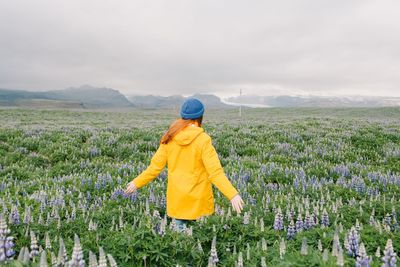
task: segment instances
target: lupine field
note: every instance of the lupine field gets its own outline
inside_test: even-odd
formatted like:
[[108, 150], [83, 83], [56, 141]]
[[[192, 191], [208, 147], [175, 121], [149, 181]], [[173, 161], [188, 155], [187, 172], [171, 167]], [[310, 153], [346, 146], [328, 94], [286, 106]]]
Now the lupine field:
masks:
[[176, 232], [174, 222], [165, 214], [166, 198], [167, 168], [149, 184], [131, 195], [124, 195], [126, 184], [147, 167], [162, 135], [172, 121], [178, 117], [178, 111], [135, 110], [125, 111], [85, 111], [10, 109], [0, 109], [0, 265], [13, 266], [398, 266], [400, 250], [400, 108], [350, 109], [245, 109], [240, 119], [236, 110], [218, 111], [206, 110], [203, 127], [211, 136], [226, 174], [246, 203], [241, 215], [232, 211], [228, 200], [214, 187], [216, 213], [191, 223], [184, 233]]

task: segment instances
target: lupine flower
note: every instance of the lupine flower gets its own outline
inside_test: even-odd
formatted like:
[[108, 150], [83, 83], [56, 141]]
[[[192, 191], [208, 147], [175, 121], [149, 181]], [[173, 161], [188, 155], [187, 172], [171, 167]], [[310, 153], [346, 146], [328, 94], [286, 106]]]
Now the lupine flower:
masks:
[[299, 213], [297, 218], [296, 225], [296, 231], [297, 233], [302, 231], [303, 229], [303, 222], [301, 213]]
[[53, 266], [57, 266], [57, 258], [55, 254], [53, 253], [55, 252], [51, 252], [51, 265]]
[[317, 215], [313, 212], [310, 217], [311, 218], [310, 223], [311, 221], [311, 225], [312, 227], [319, 224], [319, 221]]
[[347, 236], [347, 240], [348, 244], [347, 251], [350, 256], [355, 257], [358, 255], [359, 251], [359, 243], [360, 239], [359, 234], [355, 228], [356, 227], [352, 227], [349, 232]]
[[136, 191], [131, 194], [126, 194], [124, 190], [120, 188], [118, 189], [116, 189], [112, 194], [110, 198], [113, 199], [117, 199], [118, 197], [122, 197], [126, 199], [130, 199], [133, 203], [134, 202], [136, 201], [138, 196], [138, 192]]
[[20, 225], [20, 217], [17, 206], [13, 206], [12, 211], [10, 215], [10, 223], [18, 225], [19, 223]]
[[83, 258], [83, 253], [79, 238], [77, 234], [74, 234], [74, 245], [72, 254], [71, 259], [68, 263], [68, 266], [71, 267], [81, 267], [85, 266], [85, 262]]
[[307, 240], [304, 236], [302, 240], [301, 251], [301, 255], [307, 255], [308, 253], [308, 247]]
[[333, 256], [338, 256], [339, 249], [340, 245], [339, 236], [337, 232], [336, 231], [333, 238], [332, 255]]
[[105, 253], [102, 247], [99, 247], [99, 258], [98, 267], [107, 267], [107, 260], [105, 254]]
[[254, 198], [250, 196], [248, 198], [248, 203], [253, 206], [255, 206], [257, 202], [258, 201]]
[[47, 256], [46, 257], [46, 252], [44, 249], [41, 253], [40, 262], [40, 267], [48, 267]]
[[261, 217], [260, 219], [260, 231], [263, 232], [264, 232], [264, 221]]
[[303, 228], [306, 230], [310, 229], [313, 225], [313, 223], [312, 219], [309, 214], [309, 212], [310, 211], [306, 210], [306, 213], [304, 221]]
[[387, 226], [392, 229], [393, 225], [392, 222], [392, 218], [390, 214], [388, 213], [387, 213], [384, 219], [383, 223]]
[[355, 266], [358, 267], [369, 267], [370, 265], [370, 259], [366, 252], [365, 246], [362, 242], [360, 245], [358, 256], [357, 255]]
[[97, 259], [95, 254], [90, 250], [89, 251], [89, 267], [98, 267]]
[[0, 263], [5, 263], [13, 258], [15, 251], [13, 250], [14, 244], [13, 239], [15, 239], [11, 236], [7, 235], [11, 232], [7, 225], [7, 223], [3, 215], [4, 214], [0, 214]]
[[214, 236], [212, 242], [211, 251], [211, 255], [213, 264], [215, 264], [219, 261], [217, 253], [216, 244], [216, 236]]
[[293, 220], [292, 219], [287, 229], [287, 237], [289, 240], [294, 238], [294, 237], [296, 233], [296, 232]]
[[326, 208], [324, 208], [321, 220], [321, 224], [326, 227], [330, 226], [329, 225], [329, 218], [328, 214], [326, 210]]
[[266, 262], [266, 258], [265, 257], [261, 257], [261, 267], [267, 267]]
[[89, 149], [89, 154], [92, 158], [93, 157], [100, 155], [101, 153], [100, 149], [96, 148], [97, 147], [93, 147]]
[[117, 264], [115, 260], [111, 254], [107, 254], [107, 257], [109, 261], [110, 266], [113, 267], [117, 267]]
[[59, 265], [64, 266], [68, 260], [68, 256], [66, 251], [64, 242], [62, 238], [60, 236], [59, 241], [59, 248], [57, 260], [57, 265]]
[[318, 246], [318, 250], [322, 252], [323, 250], [321, 239], [318, 239], [318, 243], [317, 248]]
[[374, 226], [375, 226], [376, 223], [375, 220], [374, 216], [375, 215], [371, 214], [369, 220], [369, 225]]
[[49, 234], [46, 230], [45, 237], [45, 247], [46, 249], [50, 249], [52, 248], [51, 243], [49, 236]]
[[344, 259], [343, 250], [340, 246], [338, 250], [337, 260], [336, 264], [339, 266], [344, 266]]
[[394, 251], [391, 239], [388, 239], [384, 250], [384, 255], [381, 259], [383, 263], [382, 266], [383, 267], [396, 267], [397, 257], [396, 253]]
[[283, 257], [286, 251], [286, 244], [284, 239], [282, 238], [280, 242], [279, 251], [280, 255], [280, 259], [283, 259]]
[[243, 218], [243, 224], [248, 225], [250, 220], [250, 216], [248, 212], [245, 212]]
[[267, 244], [265, 239], [263, 236], [262, 241], [262, 251], [267, 251]]
[[325, 248], [322, 255], [322, 259], [325, 264], [327, 262], [329, 257], [328, 252], [329, 251]]
[[22, 262], [23, 264], [27, 265], [30, 260], [29, 248], [28, 250], [28, 248], [24, 246], [20, 251], [18, 258], [18, 261]]
[[277, 210], [276, 215], [275, 213], [274, 228], [276, 230], [283, 230], [283, 217], [280, 207]]
[[242, 252], [240, 251], [238, 256], [237, 267], [243, 267], [243, 259]]
[[31, 248], [30, 254], [30, 258], [32, 259], [37, 256], [39, 255], [39, 248], [38, 246], [36, 237], [34, 232], [32, 231], [30, 231], [31, 239], [31, 244], [30, 248]]
[[33, 221], [32, 220], [30, 209], [30, 206], [29, 205], [25, 208], [24, 217], [24, 224], [28, 224]]
[[213, 261], [213, 259], [211, 255], [208, 259], [208, 263], [207, 267], [215, 267], [216, 265]]
[[202, 253], [203, 253], [203, 249], [201, 245], [201, 243], [199, 239], [197, 239], [197, 249]]

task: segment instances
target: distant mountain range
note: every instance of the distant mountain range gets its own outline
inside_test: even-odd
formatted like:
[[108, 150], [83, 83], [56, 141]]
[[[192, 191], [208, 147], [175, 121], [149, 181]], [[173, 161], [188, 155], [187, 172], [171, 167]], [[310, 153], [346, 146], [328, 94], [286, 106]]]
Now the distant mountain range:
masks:
[[236, 97], [232, 97], [225, 99], [225, 102], [230, 104], [241, 105], [272, 107], [372, 107], [395, 106], [400, 106], [400, 97], [386, 97], [364, 96], [337, 96], [333, 97], [323, 96], [289, 96], [287, 95], [275, 96], [245, 95]]
[[[40, 91], [32, 92], [34, 91], [0, 89], [0, 106], [28, 106], [39, 107], [44, 106], [48, 107], [79, 108], [128, 108], [132, 107], [143, 108], [164, 108], [179, 109], [182, 103], [187, 97], [179, 95], [166, 96], [146, 95], [137, 95], [126, 97], [117, 90], [104, 87], [100, 88], [87, 85], [83, 85], [79, 87], [71, 87], [61, 90]], [[400, 97], [387, 97], [353, 96], [330, 97], [318, 96], [290, 96], [286, 95], [276, 96], [245, 95], [223, 99], [211, 94], [196, 94], [191, 96], [199, 99], [209, 108], [233, 108], [239, 105], [251, 107], [371, 107], [394, 106], [400, 106]]]
[[[180, 95], [165, 96], [145, 95], [138, 95], [136, 96], [132, 96], [128, 98], [136, 107], [147, 108], [174, 108], [178, 109], [186, 98]], [[231, 108], [234, 106], [223, 103], [220, 98], [214, 95], [208, 94], [195, 94], [189, 97], [194, 97], [200, 100], [203, 104], [209, 108]]]

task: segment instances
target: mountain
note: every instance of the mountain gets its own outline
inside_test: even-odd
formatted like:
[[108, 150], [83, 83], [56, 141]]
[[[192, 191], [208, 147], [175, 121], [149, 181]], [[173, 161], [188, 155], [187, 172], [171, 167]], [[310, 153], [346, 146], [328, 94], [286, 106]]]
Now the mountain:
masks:
[[91, 108], [125, 107], [132, 107], [133, 105], [127, 98], [118, 91], [110, 88], [99, 88], [86, 85], [75, 88], [73, 87], [61, 90], [56, 90], [37, 92], [18, 90], [0, 89], [0, 105], [5, 105], [10, 106], [17, 105], [21, 103], [27, 103], [38, 100], [46, 100], [63, 101], [67, 103], [79, 103], [82, 107]]
[[64, 90], [60, 90], [48, 91], [48, 98], [53, 99], [71, 101], [77, 101], [82, 102], [85, 106], [90, 107], [131, 107], [132, 105], [127, 98], [123, 95], [117, 90], [105, 87], [99, 88], [88, 85], [84, 85], [79, 87], [70, 87]]
[[395, 106], [400, 106], [400, 97], [386, 97], [364, 96], [334, 96], [330, 97], [326, 96], [290, 96], [288, 95], [274, 96], [244, 95], [236, 97], [232, 97], [225, 99], [226, 103], [230, 103], [236, 105], [240, 104], [245, 106], [248, 105], [261, 105], [269, 107], [372, 107]]
[[167, 97], [151, 95], [135, 95], [137, 96], [132, 96], [128, 97], [128, 99], [134, 106], [144, 108], [168, 108], [179, 107], [184, 100], [185, 99], [183, 96], [177, 95], [167, 96]]
[[[148, 108], [173, 108], [178, 109], [182, 104], [184, 100], [188, 98], [180, 95], [165, 96], [145, 95], [136, 95], [128, 98], [131, 103], [137, 107]], [[220, 98], [214, 95], [208, 94], [195, 94], [188, 97], [193, 97], [197, 98], [208, 108], [230, 108], [233, 107], [222, 102]]]

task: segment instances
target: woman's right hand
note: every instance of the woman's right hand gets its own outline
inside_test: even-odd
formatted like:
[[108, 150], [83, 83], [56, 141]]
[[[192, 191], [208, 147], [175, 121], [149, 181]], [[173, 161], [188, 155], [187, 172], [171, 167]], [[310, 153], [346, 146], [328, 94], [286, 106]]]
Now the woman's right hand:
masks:
[[240, 214], [240, 213], [243, 208], [244, 201], [242, 199], [238, 193], [237, 195], [233, 197], [230, 201], [234, 210], [238, 213]]
[[126, 193], [124, 194], [130, 194], [134, 192], [136, 189], [137, 191], [137, 189], [134, 183], [132, 181], [128, 183], [127, 186], [127, 187], [124, 192]]

